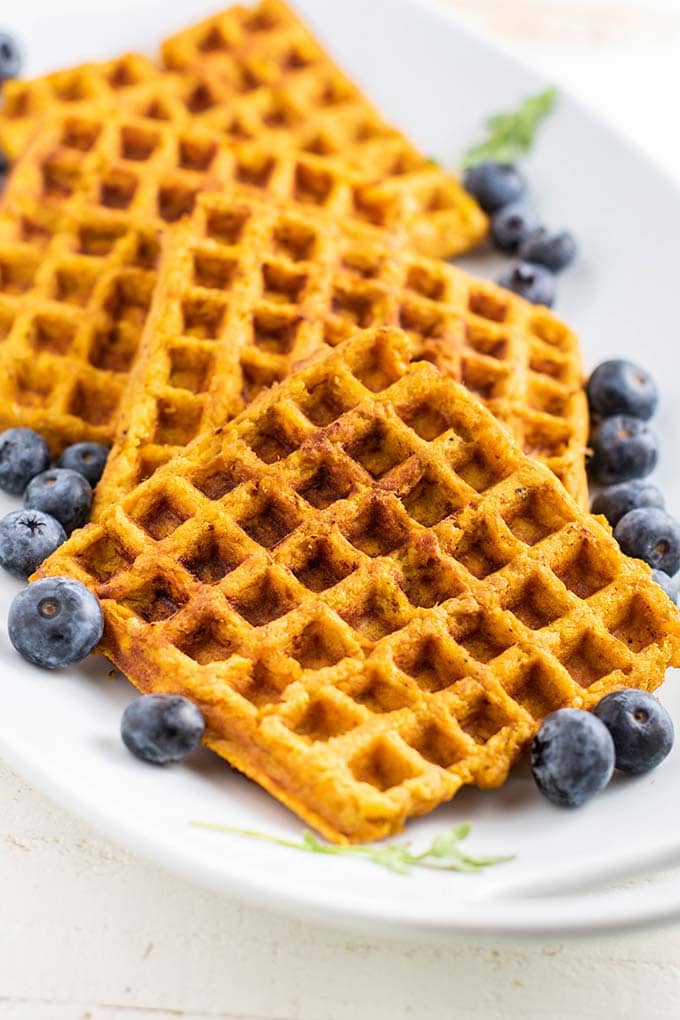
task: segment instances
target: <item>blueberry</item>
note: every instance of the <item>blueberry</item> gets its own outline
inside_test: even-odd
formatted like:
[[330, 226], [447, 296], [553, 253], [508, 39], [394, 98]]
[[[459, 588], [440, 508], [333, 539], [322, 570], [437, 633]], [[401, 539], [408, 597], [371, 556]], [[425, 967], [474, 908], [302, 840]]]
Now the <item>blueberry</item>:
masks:
[[103, 445], [95, 442], [82, 442], [67, 447], [63, 452], [57, 462], [57, 467], [73, 470], [82, 475], [89, 483], [93, 487], [97, 484], [103, 473], [109, 453], [109, 449]]
[[631, 510], [643, 507], [655, 507], [663, 509], [665, 505], [664, 497], [660, 490], [650, 482], [637, 479], [609, 486], [601, 491], [594, 499], [591, 508], [591, 513], [604, 515], [613, 528], [621, 518]]
[[658, 458], [658, 442], [656, 434], [646, 423], [637, 418], [625, 415], [617, 415], [605, 419], [595, 428], [591, 436], [590, 443], [592, 453], [588, 466], [589, 473], [593, 481], [608, 485], [646, 476], [655, 468]]
[[645, 507], [631, 511], [620, 519], [614, 530], [614, 537], [625, 554], [642, 560], [653, 568], [672, 576], [680, 569], [680, 524], [663, 509]]
[[652, 570], [652, 580], [656, 582], [677, 607], [680, 594], [680, 587], [677, 580], [671, 577], [663, 571], [659, 570]]
[[545, 227], [539, 227], [528, 235], [519, 248], [520, 257], [524, 260], [544, 266], [554, 273], [558, 273], [572, 263], [577, 253], [577, 246], [573, 235], [567, 231], [551, 234]]
[[34, 478], [27, 487], [24, 496], [25, 508], [41, 510], [57, 519], [63, 526], [67, 534], [83, 526], [88, 521], [93, 499], [92, 489], [88, 481], [78, 472], [62, 468], [55, 468], [44, 472]]
[[493, 213], [502, 207], [518, 200], [524, 195], [526, 188], [525, 180], [513, 164], [494, 162], [482, 162], [468, 169], [464, 175], [464, 185], [467, 191], [476, 198], [483, 210], [488, 213]]
[[17, 651], [31, 663], [50, 669], [62, 668], [81, 661], [94, 649], [102, 637], [104, 626], [103, 614], [95, 596], [80, 582], [65, 577], [50, 577], [35, 582], [18, 593], [9, 609], [8, 630], [10, 640]]
[[582, 710], [565, 708], [552, 713], [545, 718], [532, 744], [531, 751], [531, 769], [538, 788], [546, 798], [557, 805], [574, 807], [582, 805], [602, 790], [610, 780], [614, 767], [615, 753], [613, 740], [605, 725], [593, 715]]
[[619, 414], [625, 414], [645, 420], [650, 419], [654, 413], [658, 400], [657, 388], [649, 373], [632, 362], [621, 359], [614, 359], [602, 363], [593, 372], [587, 384], [587, 395], [591, 414], [601, 418]]
[[531, 303], [544, 305], [551, 307], [555, 298], [555, 279], [552, 273], [543, 267], [526, 262], [516, 261], [512, 265], [509, 271], [497, 280], [500, 285], [524, 298]]
[[616, 768], [627, 773], [638, 774], [646, 773], [659, 765], [669, 754], [674, 742], [674, 729], [672, 719], [667, 711], [656, 698], [646, 691], [634, 689], [626, 689], [606, 695], [594, 709], [594, 715], [602, 721], [609, 731], [614, 743]]
[[31, 429], [19, 427], [6, 430], [0, 434], [0, 489], [14, 495], [20, 495], [32, 478], [44, 471], [50, 465], [50, 456], [48, 446], [44, 439]]
[[491, 235], [496, 248], [503, 252], [510, 253], [516, 253], [521, 243], [535, 227], [535, 218], [521, 201], [504, 206], [493, 215], [491, 223]]
[[127, 706], [122, 717], [121, 726], [121, 736], [125, 745], [134, 755], [142, 760], [156, 764], [164, 764], [181, 759], [198, 746], [204, 733], [204, 722], [201, 712], [193, 702], [183, 696], [164, 694], [151, 694], [141, 696]]
[[0, 31], [0, 82], [8, 80], [17, 77], [21, 68], [21, 56], [17, 45], [10, 35]]
[[0, 521], [0, 566], [15, 576], [24, 579], [28, 578], [47, 557], [66, 540], [66, 534], [60, 523], [47, 514], [34, 510], [20, 510], [9, 513]]

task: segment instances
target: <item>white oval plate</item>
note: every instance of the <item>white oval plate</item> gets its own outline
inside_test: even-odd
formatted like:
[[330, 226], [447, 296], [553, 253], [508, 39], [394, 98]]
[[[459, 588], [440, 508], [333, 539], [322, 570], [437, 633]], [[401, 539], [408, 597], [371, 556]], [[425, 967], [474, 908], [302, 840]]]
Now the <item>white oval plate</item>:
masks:
[[[3, 629], [0, 638], [0, 752], [38, 787], [118, 841], [186, 878], [262, 905], [364, 929], [437, 935], [453, 930], [501, 933], [590, 931], [680, 916], [679, 886], [586, 893], [585, 888], [680, 861], [680, 750], [649, 778], [614, 781], [602, 796], [575, 813], [554, 809], [538, 796], [524, 765], [499, 792], [464, 791], [452, 803], [409, 826], [407, 835], [420, 847], [449, 825], [465, 820], [473, 822], [472, 852], [517, 854], [512, 862], [472, 876], [422, 871], [406, 879], [354, 860], [314, 856], [190, 827], [192, 818], [257, 829], [290, 837], [299, 836], [301, 824], [274, 801], [205, 751], [183, 766], [159, 770], [134, 761], [117, 737], [120, 714], [132, 695], [127, 683], [107, 678], [108, 664], [101, 659], [57, 676], [30, 668], [11, 650]], [[680, 507], [680, 476], [676, 437], [680, 432], [680, 402], [675, 397], [677, 358], [677, 268], [680, 263], [680, 194], [644, 157], [565, 96], [526, 166], [537, 206], [546, 223], [573, 228], [582, 245], [582, 257], [560, 282], [559, 311], [580, 331], [588, 364], [618, 353], [634, 356], [653, 369], [662, 388], [658, 426], [665, 444], [658, 478], [672, 507]], [[300, 0], [300, 5], [329, 46], [378, 103], [431, 155], [452, 167], [468, 143], [477, 140], [485, 115], [511, 107], [546, 84], [499, 50], [463, 30], [433, 8], [408, 0]], [[49, 0], [29, 0], [3, 15], [3, 25], [25, 43], [29, 73], [134, 48], [151, 51], [160, 37], [215, 7], [215, 0], [97, 0], [61, 0], [56, 10]], [[675, 676], [666, 685], [663, 698], [680, 721], [680, 697]], [[495, 273], [499, 265], [487, 255], [465, 260], [481, 272]], [[18, 585], [6, 580], [0, 587], [2, 618]]]

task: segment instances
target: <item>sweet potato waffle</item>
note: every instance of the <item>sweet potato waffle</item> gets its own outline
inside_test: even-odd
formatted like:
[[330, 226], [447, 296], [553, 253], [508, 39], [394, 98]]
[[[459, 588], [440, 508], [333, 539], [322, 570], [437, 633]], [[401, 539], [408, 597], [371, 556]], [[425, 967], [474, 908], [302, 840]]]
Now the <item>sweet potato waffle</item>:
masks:
[[206, 743], [333, 841], [361, 841], [383, 837], [453, 796], [463, 784], [497, 787], [546, 714], [560, 706], [591, 707], [607, 692], [623, 687], [657, 688], [669, 664], [680, 664], [680, 617], [645, 565], [625, 558], [603, 522], [581, 511], [547, 467], [525, 456], [506, 431], [470, 392], [425, 362], [411, 362], [411, 341], [405, 332], [385, 328], [358, 334], [264, 394], [231, 424], [204, 436], [60, 548], [38, 573], [77, 577], [99, 596], [107, 623], [102, 648], [140, 690], [182, 693], [192, 699], [206, 716]]
[[[333, 156], [354, 186], [367, 190], [367, 203], [398, 207], [407, 219], [411, 241], [421, 252], [448, 257], [476, 245], [486, 233], [486, 217], [458, 182], [421, 154], [395, 129], [387, 125], [355, 86], [337, 68], [298, 19], [279, 0], [266, 0], [253, 9], [235, 7], [165, 43], [163, 50], [167, 71], [159, 73], [144, 59], [130, 56], [100, 65], [90, 65], [27, 82], [9, 83], [0, 117], [0, 147], [17, 156], [45, 113], [90, 113], [104, 119], [121, 111], [181, 127], [204, 127], [227, 143], [255, 139], [269, 152], [273, 149], [287, 155], [291, 162], [299, 154]], [[96, 99], [95, 107], [81, 99]]]
[[[108, 110], [104, 105], [89, 102], [78, 111], [44, 119], [40, 131], [14, 168], [1, 201], [7, 215], [16, 215], [28, 201], [59, 210], [72, 204], [119, 209], [166, 224], [175, 223], [192, 212], [198, 192], [223, 190], [232, 185], [262, 195], [323, 209], [334, 215], [386, 230], [410, 243], [436, 230], [435, 221], [445, 213], [431, 210], [431, 193], [404, 186], [404, 178], [388, 176], [378, 183], [368, 183], [366, 177], [337, 159], [255, 141], [233, 142], [218, 138], [213, 131], [190, 125], [181, 128], [169, 123]], [[453, 211], [448, 219], [450, 237], [457, 230], [461, 236], [468, 228]]]
[[160, 249], [158, 233], [123, 214], [102, 210], [55, 217], [50, 209], [26, 205], [20, 216], [0, 218], [0, 428], [18, 425], [33, 428], [46, 437], [54, 455], [70, 443], [86, 440], [112, 442], [117, 416], [130, 365], [136, 354], [156, 279], [156, 267]]
[[142, 355], [131, 380], [114, 450], [97, 492], [96, 514], [114, 502], [199, 434], [232, 419], [263, 388], [287, 376], [300, 361], [327, 345], [333, 346], [360, 328], [383, 325], [404, 326], [414, 339], [416, 356], [433, 361], [441, 370], [461, 380], [510, 428], [528, 453], [544, 460], [580, 502], [587, 499], [584, 453], [587, 437], [587, 411], [576, 337], [553, 314], [443, 262], [426, 259], [395, 243], [389, 235], [311, 210], [252, 199], [236, 192], [232, 195], [202, 195], [191, 220], [167, 242]]

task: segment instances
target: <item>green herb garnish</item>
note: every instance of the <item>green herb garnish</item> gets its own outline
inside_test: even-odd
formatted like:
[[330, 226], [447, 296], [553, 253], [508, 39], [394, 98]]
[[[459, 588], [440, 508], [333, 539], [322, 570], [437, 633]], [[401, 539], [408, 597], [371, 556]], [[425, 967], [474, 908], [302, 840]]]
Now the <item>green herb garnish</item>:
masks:
[[213, 823], [193, 821], [192, 825], [200, 828], [257, 839], [304, 852], [338, 856], [350, 856], [367, 860], [400, 875], [407, 875], [417, 866], [459, 872], [475, 872], [487, 867], [512, 860], [514, 855], [481, 858], [468, 855], [460, 847], [460, 843], [466, 839], [470, 831], [470, 824], [464, 823], [445, 831], [435, 838], [429, 847], [419, 854], [411, 851], [411, 843], [394, 843], [380, 846], [370, 845], [334, 845], [320, 840], [311, 831], [304, 831], [300, 841], [286, 839], [257, 831]]
[[557, 88], [553, 86], [536, 95], [529, 97], [522, 102], [516, 111], [492, 115], [484, 121], [488, 132], [487, 140], [469, 149], [463, 159], [463, 168], [466, 169], [483, 161], [512, 162], [531, 149], [538, 126], [554, 109], [558, 93]]

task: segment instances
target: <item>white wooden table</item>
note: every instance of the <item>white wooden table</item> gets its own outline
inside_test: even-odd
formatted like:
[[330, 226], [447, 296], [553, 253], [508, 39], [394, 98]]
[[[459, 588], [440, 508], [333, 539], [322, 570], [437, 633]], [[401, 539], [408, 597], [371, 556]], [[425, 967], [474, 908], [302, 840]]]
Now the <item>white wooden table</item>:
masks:
[[[680, 929], [568, 943], [475, 942], [457, 936], [444, 945], [393, 943], [353, 938], [268, 914], [215, 898], [154, 870], [101, 840], [0, 765], [0, 1020], [165, 1020], [177, 1015], [189, 1020], [375, 1020], [432, 1020], [454, 1016], [462, 1020], [631, 1020], [676, 1018], [680, 1012]], [[680, 179], [680, 125], [676, 98], [680, 91], [680, 0], [447, 0], [465, 21], [496, 35], [624, 129]]]

